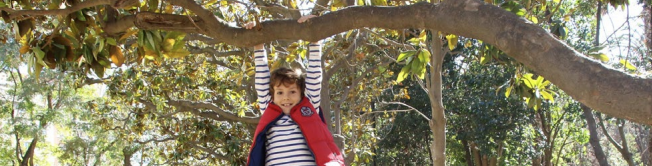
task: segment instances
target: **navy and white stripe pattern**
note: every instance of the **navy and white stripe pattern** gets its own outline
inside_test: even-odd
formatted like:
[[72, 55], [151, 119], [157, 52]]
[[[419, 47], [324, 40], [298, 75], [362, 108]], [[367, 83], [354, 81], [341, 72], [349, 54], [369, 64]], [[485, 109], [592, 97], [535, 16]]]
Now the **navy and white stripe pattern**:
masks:
[[284, 114], [278, 121], [273, 124], [267, 134], [266, 151], [267, 151], [266, 160], [266, 165], [272, 166], [281, 165], [316, 165], [315, 160], [306, 143], [301, 131], [297, 125], [289, 116]]
[[[304, 137], [298, 125], [287, 115], [283, 115], [280, 119], [273, 124], [266, 134], [267, 139], [266, 148], [267, 153], [266, 160], [266, 165], [316, 165], [313, 155], [307, 145]], [[309, 51], [308, 65], [306, 79], [306, 95], [316, 109], [320, 106], [320, 96], [322, 76], [321, 65], [321, 48], [320, 44], [312, 43], [309, 46]], [[255, 86], [258, 96], [258, 103], [261, 111], [264, 111], [272, 100], [270, 92], [270, 73], [266, 51], [263, 49], [254, 51], [256, 69], [255, 80]]]

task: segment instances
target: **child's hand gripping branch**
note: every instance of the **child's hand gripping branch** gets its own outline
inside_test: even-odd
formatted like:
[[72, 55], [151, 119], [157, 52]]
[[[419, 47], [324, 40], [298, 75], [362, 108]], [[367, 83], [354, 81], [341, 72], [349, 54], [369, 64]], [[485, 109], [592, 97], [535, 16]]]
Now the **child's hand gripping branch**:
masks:
[[[342, 156], [339, 150], [335, 145], [331, 134], [319, 116], [320, 96], [322, 76], [321, 65], [321, 49], [319, 43], [310, 43], [309, 61], [306, 78], [301, 77], [295, 70], [283, 67], [275, 70], [270, 75], [267, 57], [262, 44], [255, 46], [254, 56], [256, 68], [255, 81], [255, 87], [258, 94], [258, 103], [263, 114], [254, 135], [254, 141], [249, 156], [248, 165], [344, 165]], [[298, 22], [303, 23], [315, 15], [301, 17]], [[253, 23], [245, 24], [246, 30], [255, 27]]]

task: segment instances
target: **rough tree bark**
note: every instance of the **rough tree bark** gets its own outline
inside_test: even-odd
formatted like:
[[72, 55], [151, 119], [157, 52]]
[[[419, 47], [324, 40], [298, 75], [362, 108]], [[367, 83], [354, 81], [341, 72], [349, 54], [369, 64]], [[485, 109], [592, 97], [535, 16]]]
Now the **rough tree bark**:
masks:
[[[396, 7], [362, 6], [351, 7], [328, 13], [312, 19], [307, 23], [300, 24], [293, 20], [283, 20], [267, 21], [260, 24], [264, 28], [252, 30], [231, 26], [215, 16], [211, 11], [204, 8], [193, 0], [175, 0], [168, 2], [193, 12], [196, 16], [175, 15], [146, 12], [139, 12], [135, 15], [124, 16], [115, 22], [106, 25], [104, 29], [107, 35], [114, 35], [135, 26], [141, 29], [151, 30], [155, 29], [203, 34], [212, 38], [216, 41], [236, 46], [248, 47], [275, 40], [299, 40], [316, 41], [352, 29], [371, 27], [394, 29], [417, 28], [433, 29], [466, 37], [478, 39], [495, 46], [537, 73], [549, 80], [572, 97], [593, 109], [611, 116], [625, 119], [639, 123], [652, 125], [652, 80], [630, 75], [606, 66], [579, 53], [553, 36], [545, 29], [496, 6], [475, 0], [446, 1], [436, 4], [422, 2], [412, 5]], [[98, 0], [96, 1], [85, 1], [75, 6], [66, 9], [52, 10], [24, 10], [18, 11], [5, 7], [0, 10], [7, 12], [12, 20], [28, 15], [32, 16], [45, 15], [66, 15], [85, 8], [101, 5], [110, 5], [116, 8], [124, 7], [124, 0]]]
[[444, 113], [444, 108], [442, 100], [442, 75], [441, 75], [443, 60], [446, 53], [442, 50], [443, 45], [441, 40], [438, 35], [433, 35], [432, 44], [430, 45], [431, 49], [431, 56], [429, 76], [426, 80], [427, 93], [431, 104], [432, 119], [428, 122], [433, 135], [433, 141], [430, 148], [433, 165], [438, 166], [444, 166], [446, 157], [445, 153], [446, 143], [446, 135], [445, 131], [446, 123], [446, 119]]
[[[416, 28], [432, 29], [478, 39], [494, 45], [515, 59], [552, 82], [572, 97], [597, 111], [613, 116], [648, 125], [652, 124], [652, 80], [630, 75], [610, 68], [577, 52], [553, 36], [544, 29], [498, 7], [474, 0], [445, 1], [439, 4], [419, 3], [414, 5], [393, 7], [356, 6], [333, 12], [312, 19], [309, 23], [299, 24], [292, 20], [280, 20], [263, 22], [261, 30], [248, 30], [229, 26], [192, 0], [178, 0], [171, 3], [193, 11], [201, 19], [195, 20], [196, 27], [191, 24], [173, 24], [184, 28], [163, 24], [151, 24], [147, 21], [154, 19], [161, 20], [160, 14], [150, 13], [139, 13], [136, 17], [137, 21], [123, 22], [144, 29], [161, 29], [194, 32], [199, 32], [225, 43], [238, 46], [248, 46], [280, 39], [316, 41], [347, 30], [365, 27], [373, 27], [393, 29]], [[188, 20], [188, 16], [165, 16], [173, 20]]]
[[[607, 166], [609, 165], [605, 154], [600, 143], [600, 138], [598, 137], [595, 119], [595, 117], [593, 114], [592, 109], [585, 105], [581, 103], [581, 108], [587, 122], [587, 126], [589, 130], [590, 136], [589, 142], [593, 149], [596, 158], [601, 166]], [[602, 9], [602, 1], [598, 1], [598, 8], [596, 12], [596, 31], [593, 46], [600, 46], [599, 41], [601, 21]]]

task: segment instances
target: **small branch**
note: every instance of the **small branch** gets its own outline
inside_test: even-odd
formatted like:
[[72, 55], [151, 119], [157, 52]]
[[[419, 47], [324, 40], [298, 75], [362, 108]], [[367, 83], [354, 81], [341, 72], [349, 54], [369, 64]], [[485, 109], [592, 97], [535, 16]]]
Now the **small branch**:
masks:
[[211, 45], [215, 45], [220, 43], [222, 42], [204, 35], [192, 33], [191, 34], [187, 34], [184, 40], [187, 41], [195, 41], [195, 40], [203, 42], [204, 44]]
[[622, 151], [622, 146], [617, 142], [614, 139], [609, 133], [606, 128], [601, 115], [598, 114], [597, 120], [598, 119], [599, 121], [599, 125], [601, 128], [603, 132], [607, 137], [609, 141], [610, 142], [616, 147], [618, 151]]
[[135, 142], [141, 144], [146, 144], [152, 142], [158, 143], [163, 142], [171, 141], [177, 139], [175, 138], [179, 136], [173, 136], [175, 137], [170, 137], [162, 139], [158, 140], [160, 139], [153, 138], [145, 141], [141, 141], [137, 140], [133, 142]]
[[[424, 118], [428, 121], [430, 121], [430, 117], [429, 119], [425, 114], [422, 113], [417, 109], [404, 103], [400, 102], [381, 102], [380, 104], [386, 105], [390, 105], [391, 104], [404, 106], [410, 108], [407, 110], [391, 110], [389, 111], [397, 112], [401, 112], [414, 111]], [[379, 113], [380, 113], [380, 111], [376, 111]]]
[[185, 144], [194, 148], [198, 149], [210, 154], [216, 158], [223, 160], [230, 160], [230, 158], [223, 155], [222, 155], [215, 153], [215, 150], [213, 150], [203, 147], [196, 145], [199, 143], [195, 142], [189, 142]]
[[189, 108], [204, 109], [208, 109], [213, 111], [218, 115], [227, 119], [238, 121], [246, 123], [257, 124], [259, 119], [258, 117], [239, 117], [236, 115], [224, 111], [214, 104], [213, 103], [199, 102], [195, 101], [179, 100], [171, 100], [173, 101], [168, 101], [167, 104], [174, 106], [180, 106]]

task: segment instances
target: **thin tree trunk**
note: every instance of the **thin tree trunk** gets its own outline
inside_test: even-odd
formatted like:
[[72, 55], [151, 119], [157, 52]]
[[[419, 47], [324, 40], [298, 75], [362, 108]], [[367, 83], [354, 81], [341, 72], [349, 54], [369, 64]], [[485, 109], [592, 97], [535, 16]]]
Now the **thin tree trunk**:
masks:
[[543, 133], [544, 142], [546, 146], [543, 149], [543, 157], [541, 162], [543, 162], [543, 166], [551, 166], [552, 154], [552, 150], [554, 147], [554, 143], [552, 140], [554, 139], [551, 134], [552, 130], [552, 125], [548, 123], [550, 119], [549, 111], [545, 113], [543, 109], [540, 109], [537, 114], [539, 117], [541, 125], [541, 130]]
[[436, 166], [445, 166], [446, 160], [445, 152], [446, 144], [446, 133], [445, 135], [446, 119], [444, 113], [444, 109], [442, 101], [442, 78], [441, 74], [444, 55], [445, 55], [442, 49], [443, 45], [440, 37], [433, 30], [433, 35], [431, 47], [430, 78], [425, 81], [427, 81], [428, 95], [431, 103], [432, 115], [429, 125], [433, 134], [433, 143], [430, 148], [432, 153], [433, 165]]
[[482, 165], [481, 157], [477, 149], [477, 147], [474, 142], [471, 142], [470, 145], [472, 147], [470, 147], [473, 154], [474, 161], [475, 165], [479, 166], [483, 166]]
[[[628, 145], [622, 145], [615, 141], [615, 140], [609, 133], [606, 128], [606, 126], [603, 121], [601, 115], [598, 116], [599, 124], [600, 126], [603, 131], [603, 132], [607, 137], [609, 141], [621, 154], [624, 160], [625, 159], [627, 161], [629, 166], [632, 166], [633, 164], [630, 159], [631, 159], [631, 153], [629, 153], [628, 149], [627, 149], [623, 147]], [[623, 140], [625, 139], [623, 135], [625, 134], [621, 135], [621, 136]], [[620, 131], [620, 126], [619, 129]]]
[[596, 124], [594, 117], [594, 116], [591, 109], [583, 104], [581, 104], [581, 107], [583, 111], [585, 118], [587, 122], [587, 126], [589, 131], [590, 137], [589, 142], [593, 148], [594, 153], [597, 160], [600, 165], [601, 166], [609, 166], [606, 155], [605, 155], [603, 150], [600, 144], [600, 140], [598, 136]]
[[28, 148], [28, 150], [27, 150], [22, 158], [22, 163], [21, 161], [20, 166], [33, 166], [33, 160], [35, 148], [37, 144], [38, 140], [38, 135], [36, 135], [33, 139]]
[[126, 148], [123, 148], [123, 158], [124, 156], [123, 162], [123, 166], [132, 166], [131, 162], [131, 158], [135, 151], [136, 150], [132, 150], [128, 147], [124, 147]]
[[645, 40], [644, 44], [646, 45], [647, 49], [646, 54], [642, 55], [644, 56], [648, 56], [641, 59], [644, 59], [649, 58], [649, 64], [652, 65], [652, 4], [650, 4], [650, 1], [643, 1], [644, 3], [642, 14], [642, 16], [644, 19], [644, 28]]
[[649, 129], [648, 138], [647, 150], [648, 158], [647, 165], [652, 165], [652, 129]]
[[634, 141], [635, 139], [636, 146], [640, 156], [641, 156], [641, 163], [644, 165], [651, 165], [647, 163], [649, 155], [648, 157], [647, 152], [647, 142], [648, 132], [644, 125], [638, 124], [634, 124], [635, 131], [636, 135]]
[[501, 141], [497, 141], [499, 144], [497, 150], [496, 148], [496, 152], [497, 152], [495, 156], [491, 157], [489, 162], [489, 166], [497, 166], [498, 164], [498, 157], [499, 159], [502, 155], [503, 150], [504, 142], [502, 139]]
[[461, 140], [462, 143], [464, 148], [465, 153], [465, 157], [467, 165], [468, 166], [474, 166], [474, 163], [471, 156], [471, 152], [469, 148], [468, 141], [466, 140]]
[[621, 153], [627, 162], [629, 166], [633, 166], [635, 165], [632, 154], [629, 149], [628, 142], [624, 131], [625, 121], [621, 119], [616, 120], [621, 124], [618, 125], [618, 129], [621, 139], [622, 149]]

